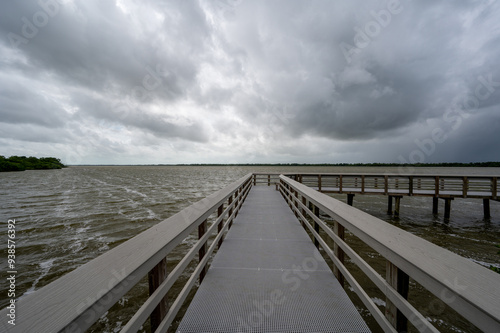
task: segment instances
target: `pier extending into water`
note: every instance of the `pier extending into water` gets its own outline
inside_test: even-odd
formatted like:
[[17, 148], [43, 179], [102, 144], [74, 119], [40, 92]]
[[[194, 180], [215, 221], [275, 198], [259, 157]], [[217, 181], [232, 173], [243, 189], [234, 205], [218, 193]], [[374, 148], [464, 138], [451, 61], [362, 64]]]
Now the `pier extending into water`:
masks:
[[[467, 177], [466, 188], [462, 177], [462, 190], [447, 187], [447, 177], [424, 176], [419, 180], [415, 176], [331, 175], [290, 174], [286, 175], [248, 174], [230, 185], [185, 209], [57, 280], [18, 301], [16, 326], [0, 326], [1, 332], [83, 332], [89, 328], [143, 278], [148, 275], [150, 296], [123, 328], [121, 332], [137, 332], [148, 320], [154, 332], [167, 332], [195, 285], [200, 285], [178, 327], [178, 332], [290, 332], [291, 324], [299, 332], [310, 332], [309, 325], [319, 325], [312, 331], [331, 332], [364, 332], [369, 330], [345, 293], [346, 288], [354, 291], [379, 326], [386, 332], [406, 332], [409, 326], [421, 332], [439, 332], [412, 303], [412, 286], [417, 284], [456, 311], [457, 320], [470, 323], [484, 332], [500, 332], [500, 275], [479, 265], [322, 193], [317, 190], [348, 194], [429, 195], [439, 198], [465, 196], [498, 201], [496, 177]], [[385, 272], [378, 271], [368, 264], [352, 245], [347, 234], [355, 237], [378, 253], [386, 262]], [[195, 234], [198, 239], [172, 269], [166, 270], [170, 252]], [[385, 306], [375, 305], [369, 290], [353, 270], [360, 271], [385, 297]], [[177, 294], [171, 288], [184, 273], [190, 276]], [[430, 193], [429, 182], [422, 179], [434, 179], [434, 194]], [[5, 308], [0, 314], [4, 319], [8, 313]], [[405, 186], [404, 177], [412, 177]], [[324, 221], [326, 215], [334, 222]]]
[[[469, 198], [482, 199], [484, 218], [487, 219], [491, 217], [490, 208], [490, 200], [499, 201], [500, 185], [498, 181], [498, 176], [474, 176], [458, 175], [448, 176], [389, 173], [384, 174], [366, 173], [361, 174], [355, 173], [302, 173], [298, 174], [285, 174], [291, 178], [323, 193], [347, 194], [347, 204], [352, 205], [355, 195], [385, 195], [388, 199], [387, 214], [399, 216], [401, 198], [405, 196], [420, 196], [433, 197], [432, 212], [438, 215], [439, 199], [443, 200], [445, 204], [444, 211], [444, 219], [449, 220], [451, 213], [452, 201], [456, 198]], [[254, 184], [275, 184], [278, 180], [279, 174], [266, 174], [254, 173]]]

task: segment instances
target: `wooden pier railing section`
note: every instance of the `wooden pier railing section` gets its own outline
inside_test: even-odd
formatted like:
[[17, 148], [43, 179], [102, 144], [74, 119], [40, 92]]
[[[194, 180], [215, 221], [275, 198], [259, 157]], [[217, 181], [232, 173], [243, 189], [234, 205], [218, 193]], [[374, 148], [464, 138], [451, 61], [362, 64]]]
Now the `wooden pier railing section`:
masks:
[[[435, 210], [438, 199], [451, 200], [455, 198], [480, 198], [489, 209], [489, 200], [497, 200], [498, 186], [497, 177], [478, 177], [352, 174], [255, 174], [247, 175], [221, 190], [194, 204], [55, 281], [18, 301], [16, 305], [16, 326], [10, 326], [2, 319], [1, 332], [84, 332], [89, 328], [143, 278], [148, 276], [150, 296], [123, 328], [120, 332], [136, 332], [149, 320], [153, 332], [167, 332], [196, 283], [203, 285], [212, 254], [225, 246], [224, 240], [232, 231], [231, 226], [244, 220], [247, 213], [252, 211], [253, 201], [244, 202], [258, 184], [266, 186], [263, 190], [281, 194], [298, 222], [305, 228], [323, 257], [333, 263], [332, 273], [343, 288], [351, 287], [381, 328], [387, 332], [404, 332], [410, 326], [420, 332], [439, 332], [429, 320], [412, 305], [412, 280], [456, 311], [459, 320], [469, 322], [484, 332], [500, 332], [500, 275], [468, 260], [320, 192], [348, 194], [348, 204], [356, 194], [382, 194], [396, 199], [396, 210], [402, 196], [430, 196], [435, 198]], [[378, 253], [386, 262], [385, 276], [370, 266], [349, 242], [353, 237], [343, 237], [348, 232]], [[360, 271], [386, 296], [386, 306], [376, 305], [366, 288], [353, 272], [353, 265]], [[171, 251], [193, 235], [198, 239], [179, 261], [167, 272]], [[264, 332], [259, 323], [250, 323], [237, 330], [244, 332]], [[189, 276], [177, 293], [171, 287], [179, 282], [181, 276]], [[323, 320], [314, 315], [316, 309], [310, 309], [311, 320]], [[271, 206], [268, 221], [277, 220]], [[1, 318], [7, 318], [8, 308], [0, 312]], [[195, 314], [200, 322], [205, 320], [203, 314]], [[307, 293], [306, 287], [295, 291]], [[337, 332], [333, 326], [329, 332]]]

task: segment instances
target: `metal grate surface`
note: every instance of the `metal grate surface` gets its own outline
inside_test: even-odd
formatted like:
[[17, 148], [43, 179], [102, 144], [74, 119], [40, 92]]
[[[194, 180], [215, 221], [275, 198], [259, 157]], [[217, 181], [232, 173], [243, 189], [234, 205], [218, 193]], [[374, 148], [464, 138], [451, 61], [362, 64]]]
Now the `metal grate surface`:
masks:
[[368, 328], [327, 265], [279, 193], [272, 187], [263, 186], [252, 188], [240, 212], [222, 245], [178, 328], [177, 332], [369, 332]]

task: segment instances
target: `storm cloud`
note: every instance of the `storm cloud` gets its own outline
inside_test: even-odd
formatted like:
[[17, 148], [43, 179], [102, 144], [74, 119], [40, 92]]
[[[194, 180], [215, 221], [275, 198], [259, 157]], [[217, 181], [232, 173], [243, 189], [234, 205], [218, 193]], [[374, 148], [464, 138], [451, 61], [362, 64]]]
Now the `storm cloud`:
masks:
[[213, 1], [53, 0], [6, 1], [0, 16], [0, 155], [58, 156], [66, 163], [132, 163], [391, 162], [459, 162], [500, 160], [497, 144], [500, 136], [500, 3], [492, 1], [290, 1], [217, 0]]

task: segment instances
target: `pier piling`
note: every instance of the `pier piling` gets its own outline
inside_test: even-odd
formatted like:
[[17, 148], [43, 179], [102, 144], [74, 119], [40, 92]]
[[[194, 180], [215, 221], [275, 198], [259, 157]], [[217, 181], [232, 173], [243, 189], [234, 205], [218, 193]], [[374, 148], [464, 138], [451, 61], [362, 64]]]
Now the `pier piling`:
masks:
[[490, 211], [490, 200], [488, 199], [483, 199], [483, 204], [484, 218], [487, 219], [491, 218]]
[[353, 199], [355, 195], [356, 194], [347, 194], [347, 203], [348, 205], [353, 206]]

